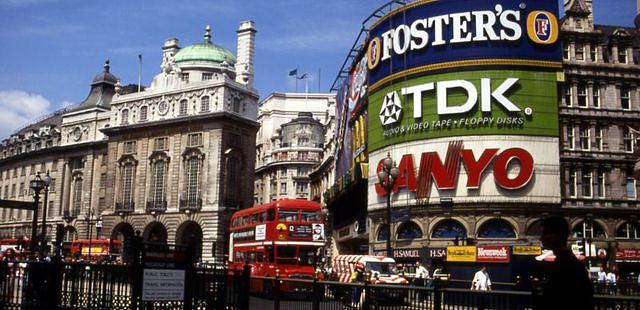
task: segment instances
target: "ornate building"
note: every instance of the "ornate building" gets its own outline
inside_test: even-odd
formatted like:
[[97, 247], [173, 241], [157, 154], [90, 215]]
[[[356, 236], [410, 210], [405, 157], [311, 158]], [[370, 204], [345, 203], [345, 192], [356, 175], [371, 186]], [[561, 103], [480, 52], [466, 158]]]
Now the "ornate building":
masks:
[[[182, 244], [195, 238], [200, 244], [203, 259], [210, 260], [226, 253], [225, 232], [232, 212], [251, 205], [255, 134], [259, 128], [256, 121], [258, 94], [253, 85], [253, 64], [255, 29], [252, 21], [241, 22], [237, 35], [237, 56], [212, 42], [211, 31], [208, 25], [203, 42], [181, 48], [177, 39], [168, 39], [162, 48], [163, 56], [161, 70], [148, 88], [122, 87], [106, 63], [104, 72], [94, 79], [89, 97], [75, 108], [62, 111], [16, 133], [3, 143], [0, 168], [3, 172], [2, 186], [8, 188], [3, 198], [32, 200], [24, 187], [36, 171], [51, 171], [52, 182], [49, 198], [50, 224], [65, 222], [71, 240], [75, 231], [81, 236], [99, 219], [103, 225], [97, 237], [125, 240], [139, 230], [146, 241]], [[4, 212], [1, 227], [4, 236], [23, 236], [29, 224], [27, 212]]]
[[311, 184], [310, 173], [315, 165], [322, 160], [324, 148], [329, 141], [327, 132], [332, 132], [335, 106], [335, 94], [315, 94], [273, 93], [261, 102], [258, 114], [258, 120], [260, 127], [257, 138], [256, 147], [255, 193], [254, 202], [258, 205], [284, 197], [310, 200], [315, 198], [311, 195]]

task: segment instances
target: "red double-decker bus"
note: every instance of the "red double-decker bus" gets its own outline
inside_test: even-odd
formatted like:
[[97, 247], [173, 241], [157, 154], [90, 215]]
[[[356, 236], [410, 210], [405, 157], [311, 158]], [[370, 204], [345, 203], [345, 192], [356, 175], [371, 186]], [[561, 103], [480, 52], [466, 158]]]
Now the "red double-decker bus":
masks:
[[80, 239], [72, 242], [69, 254], [75, 258], [81, 258], [91, 261], [95, 261], [110, 255], [115, 258], [121, 255], [121, 243], [119, 240], [103, 239], [94, 239], [90, 240], [86, 239]]
[[[275, 277], [278, 272], [278, 277], [285, 278], [312, 279], [321, 250], [325, 244], [324, 225], [322, 219], [321, 208], [318, 203], [304, 200], [281, 199], [270, 203], [242, 210], [234, 213], [231, 219], [229, 250], [230, 269], [241, 270], [245, 264], [251, 265], [251, 276]], [[253, 292], [268, 293], [270, 288], [259, 281], [251, 286]], [[280, 288], [285, 291], [294, 292], [302, 288], [285, 285]]]

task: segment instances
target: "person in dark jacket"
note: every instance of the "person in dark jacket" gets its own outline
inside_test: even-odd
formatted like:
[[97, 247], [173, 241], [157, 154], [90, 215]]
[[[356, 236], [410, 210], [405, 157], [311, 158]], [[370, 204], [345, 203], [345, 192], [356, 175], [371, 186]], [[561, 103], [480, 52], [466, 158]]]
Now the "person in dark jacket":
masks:
[[544, 247], [552, 250], [556, 258], [549, 267], [542, 285], [542, 294], [536, 304], [536, 309], [593, 309], [593, 288], [586, 269], [583, 263], [579, 261], [567, 246], [569, 231], [569, 226], [566, 220], [560, 217], [551, 217], [542, 220], [542, 234], [540, 239]]

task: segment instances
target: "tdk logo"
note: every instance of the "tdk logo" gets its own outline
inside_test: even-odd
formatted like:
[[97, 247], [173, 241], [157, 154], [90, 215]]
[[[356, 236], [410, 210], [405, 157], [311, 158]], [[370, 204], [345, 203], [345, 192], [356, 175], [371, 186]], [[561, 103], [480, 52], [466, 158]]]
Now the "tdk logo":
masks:
[[379, 114], [380, 116], [380, 120], [383, 126], [394, 124], [400, 120], [402, 109], [401, 101], [396, 91], [394, 91], [385, 95], [385, 97]]
[[[480, 103], [480, 110], [484, 113], [490, 113], [492, 110], [492, 102], [494, 102], [506, 111], [514, 113], [521, 112], [520, 108], [504, 95], [508, 93], [517, 85], [519, 78], [508, 78], [500, 83], [497, 87], [493, 87], [495, 83], [491, 78], [481, 78], [479, 90], [472, 82], [464, 80], [457, 80], [434, 82], [401, 88], [400, 92], [402, 96], [412, 96], [413, 100], [413, 117], [418, 119], [423, 117], [423, 94], [426, 92], [435, 91], [436, 97], [437, 115], [444, 115], [463, 114], [470, 111]], [[380, 121], [383, 126], [394, 124], [401, 120], [402, 102], [396, 91], [392, 91], [385, 95], [380, 113]], [[450, 91], [455, 90], [465, 92], [467, 100], [463, 103], [459, 105], [450, 105], [448, 100]], [[524, 112], [527, 115], [532, 115], [532, 109], [526, 108]]]

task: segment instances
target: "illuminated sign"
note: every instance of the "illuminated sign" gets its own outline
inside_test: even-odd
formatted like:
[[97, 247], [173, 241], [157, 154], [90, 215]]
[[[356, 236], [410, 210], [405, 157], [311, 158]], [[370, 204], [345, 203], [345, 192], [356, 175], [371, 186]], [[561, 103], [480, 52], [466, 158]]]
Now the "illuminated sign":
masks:
[[480, 1], [474, 0], [461, 0], [457, 1], [427, 1], [403, 7], [375, 22], [370, 29], [370, 39], [367, 46], [367, 66], [370, 71], [369, 78], [370, 87], [375, 90], [384, 82], [412, 73], [407, 71], [426, 71], [444, 68], [484, 64], [472, 60], [489, 60], [500, 65], [534, 66], [560, 68], [561, 54], [558, 42], [559, 29], [556, 1], [548, 0], [525, 1], [521, 0]]
[[479, 262], [505, 263], [508, 263], [510, 259], [509, 246], [477, 246], [476, 251], [476, 261]]
[[448, 246], [446, 253], [446, 261], [451, 262], [476, 262], [476, 246]]
[[534, 256], [542, 254], [542, 248], [539, 246], [513, 246], [513, 255], [530, 255]]
[[[464, 149], [461, 141], [450, 142], [444, 162], [440, 158], [438, 152], [426, 152], [421, 155], [419, 172], [416, 176], [413, 154], [407, 154], [403, 156], [398, 166], [398, 176], [392, 190], [395, 192], [404, 187], [416, 193], [417, 198], [429, 198], [432, 183], [440, 190], [456, 189], [461, 162], [465, 169], [467, 174], [466, 188], [479, 189], [481, 178], [484, 172], [491, 164], [495, 183], [503, 189], [512, 190], [520, 189], [529, 183], [533, 175], [534, 161], [532, 155], [524, 149], [516, 148], [511, 148], [501, 151], [497, 148], [485, 149], [477, 158], [472, 150]], [[512, 162], [517, 162], [520, 168], [518, 174], [513, 177], [508, 174], [508, 170]], [[382, 185], [376, 183], [375, 188], [378, 195], [385, 196], [386, 192]], [[382, 170], [384, 159], [380, 159], [376, 173]]]

